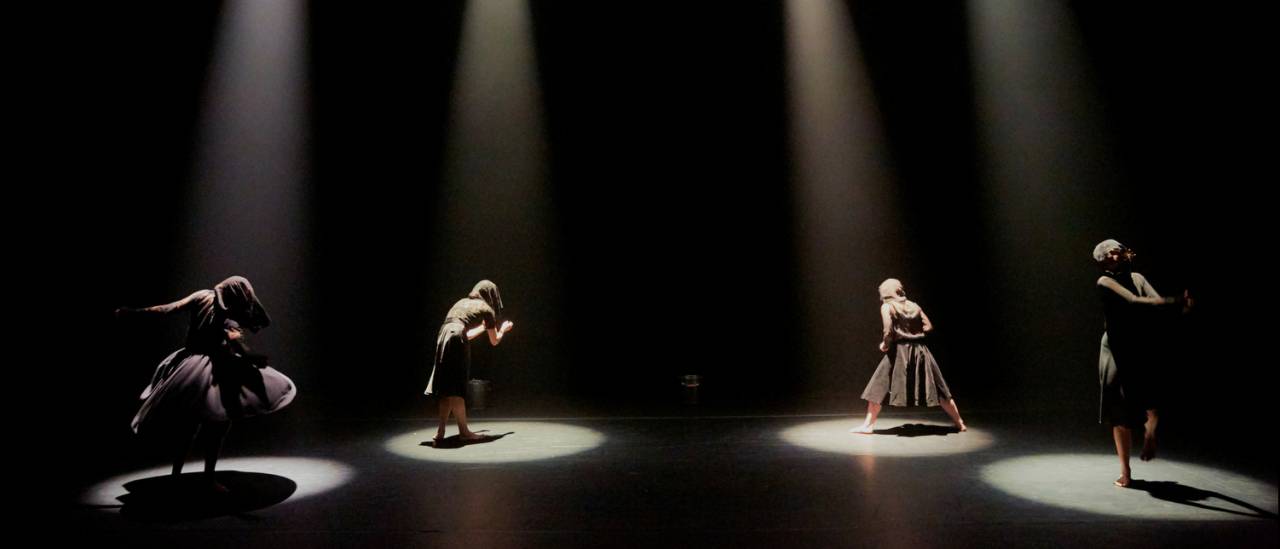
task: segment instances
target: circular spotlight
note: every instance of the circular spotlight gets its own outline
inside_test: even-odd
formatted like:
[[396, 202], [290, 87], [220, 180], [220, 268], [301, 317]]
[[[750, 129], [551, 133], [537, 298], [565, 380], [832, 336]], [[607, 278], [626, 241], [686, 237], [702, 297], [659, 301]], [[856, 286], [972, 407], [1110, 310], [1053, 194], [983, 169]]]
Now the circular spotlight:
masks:
[[[355, 476], [352, 468], [340, 463], [322, 459], [277, 457], [224, 458], [218, 462], [217, 474], [221, 483], [224, 476], [245, 477], [247, 472], [258, 479], [248, 481], [260, 483], [269, 478], [285, 479], [297, 485], [290, 488], [286, 502], [300, 499], [329, 491], [350, 481]], [[81, 504], [103, 507], [119, 507], [129, 492], [125, 484], [132, 485], [169, 477], [170, 467], [162, 466], [115, 477], [100, 483], [86, 491], [81, 498]], [[203, 471], [203, 461], [186, 463], [184, 470], [194, 472]], [[184, 473], [183, 477], [193, 476], [193, 473]]]
[[1119, 461], [1115, 455], [1052, 454], [1018, 457], [995, 462], [983, 468], [982, 476], [986, 482], [1010, 495], [1048, 505], [1092, 513], [1143, 519], [1179, 520], [1222, 520], [1252, 518], [1275, 518], [1277, 510], [1277, 485], [1213, 468], [1160, 459], [1148, 462], [1133, 461], [1135, 479], [1129, 490], [1116, 487], [1111, 483], [1119, 475]]
[[398, 455], [421, 460], [463, 463], [502, 463], [541, 460], [562, 457], [579, 453], [598, 447], [604, 441], [604, 435], [594, 430], [577, 426], [556, 423], [523, 421], [488, 421], [470, 423], [471, 430], [490, 436], [490, 441], [464, 444], [451, 436], [438, 448], [431, 443], [436, 429], [422, 429], [394, 437], [385, 444], [386, 449]]
[[956, 432], [950, 424], [906, 419], [879, 419], [874, 434], [850, 434], [849, 429], [861, 424], [858, 418], [843, 418], [802, 424], [784, 430], [780, 435], [783, 440], [793, 445], [831, 453], [893, 457], [923, 457], [972, 452], [988, 447], [994, 440], [992, 436], [984, 431], [972, 428], [962, 433]]

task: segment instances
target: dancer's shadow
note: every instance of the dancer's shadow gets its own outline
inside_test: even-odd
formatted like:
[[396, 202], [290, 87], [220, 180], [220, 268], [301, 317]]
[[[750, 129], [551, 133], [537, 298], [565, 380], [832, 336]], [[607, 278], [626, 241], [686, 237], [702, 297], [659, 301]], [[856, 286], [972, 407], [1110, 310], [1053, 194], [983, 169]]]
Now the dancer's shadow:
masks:
[[[1204, 509], [1242, 516], [1271, 519], [1278, 519], [1276, 514], [1257, 507], [1247, 502], [1215, 492], [1182, 485], [1175, 481], [1148, 481], [1135, 479], [1130, 482], [1129, 488], [1148, 492], [1151, 496], [1162, 500]], [[1234, 509], [1201, 503], [1212, 498], [1239, 508]]]
[[[492, 442], [514, 433], [513, 431], [501, 434], [495, 435], [484, 434], [482, 438], [473, 440], [463, 439], [460, 435], [456, 435], [437, 440], [429, 440], [420, 443], [420, 446], [432, 447], [438, 449], [455, 449], [470, 445], [487, 443]], [[487, 433], [487, 430], [479, 430], [474, 432], [480, 434]]]
[[905, 424], [899, 426], [887, 429], [877, 429], [873, 430], [872, 434], [879, 435], [890, 435], [902, 437], [943, 436], [960, 432], [957, 427], [926, 424]]
[[235, 515], [269, 507], [284, 501], [297, 490], [297, 483], [287, 478], [270, 474], [233, 471], [217, 471], [215, 477], [219, 489], [202, 473], [189, 473], [177, 476], [168, 475], [146, 478], [128, 482], [123, 486], [128, 493], [116, 498], [123, 503], [120, 513], [132, 519], [149, 522], [182, 522], [222, 516]]

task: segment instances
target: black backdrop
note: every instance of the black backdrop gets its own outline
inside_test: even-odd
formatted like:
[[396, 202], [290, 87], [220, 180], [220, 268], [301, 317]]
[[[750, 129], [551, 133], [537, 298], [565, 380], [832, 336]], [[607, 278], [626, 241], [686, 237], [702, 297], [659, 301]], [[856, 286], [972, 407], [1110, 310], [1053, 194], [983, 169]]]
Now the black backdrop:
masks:
[[[879, 358], [875, 287], [853, 288], [838, 298], [863, 319], [846, 329], [847, 360], [824, 364], [805, 361], [801, 294], [787, 101], [784, 11], [781, 5], [727, 2], [697, 7], [635, 3], [535, 3], [532, 12], [537, 69], [545, 111], [554, 265], [528, 264], [504, 273], [436, 262], [443, 228], [437, 223], [449, 108], [465, 5], [433, 2], [415, 6], [308, 5], [308, 268], [306, 333], [297, 333], [290, 310], [271, 310], [276, 321], [259, 342], [300, 385], [295, 417], [428, 416], [422, 395], [436, 326], [449, 304], [483, 276], [498, 281], [518, 329], [502, 347], [477, 357], [478, 372], [494, 381], [499, 412], [640, 413], [679, 405], [677, 375], [701, 373], [706, 412], [862, 411], [857, 395]], [[1091, 422], [1096, 404], [1096, 356], [1101, 320], [1088, 253], [1100, 238], [1114, 237], [1140, 250], [1141, 270], [1166, 294], [1188, 286], [1201, 298], [1197, 315], [1170, 324], [1172, 413], [1190, 423], [1211, 421], [1194, 413], [1207, 402], [1270, 418], [1254, 388], [1275, 387], [1266, 358], [1239, 345], [1264, 339], [1256, 280], [1266, 280], [1258, 189], [1265, 160], [1253, 134], [1268, 107], [1253, 84], [1262, 70], [1257, 36], [1238, 26], [1248, 14], [1156, 12], [1152, 7], [1069, 5], [1097, 82], [1111, 163], [1060, 190], [1079, 222], [1056, 227], [1055, 245], [1001, 245], [984, 200], [984, 181], [966, 7], [883, 4], [849, 6], [888, 139], [897, 197], [908, 208], [906, 266], [866, 258], [875, 278], [900, 275], [938, 327], [931, 344], [965, 409], [1007, 412], [1065, 411]], [[53, 208], [34, 231], [42, 313], [35, 344], [63, 396], [48, 418], [107, 441], [126, 440], [128, 420], [154, 365], [182, 340], [184, 321], [116, 323], [113, 307], [160, 303], [186, 295], [173, 273], [182, 259], [194, 140], [220, 5], [183, 3], [79, 15], [50, 59], [49, 122], [40, 133], [52, 146], [34, 185]], [[558, 292], [533, 310], [521, 282], [532, 272], [549, 272]], [[268, 308], [290, 281], [255, 280]], [[1025, 266], [1013, 287], [999, 270], [1011, 260]], [[519, 252], [498, 241], [484, 249], [496, 254]]]

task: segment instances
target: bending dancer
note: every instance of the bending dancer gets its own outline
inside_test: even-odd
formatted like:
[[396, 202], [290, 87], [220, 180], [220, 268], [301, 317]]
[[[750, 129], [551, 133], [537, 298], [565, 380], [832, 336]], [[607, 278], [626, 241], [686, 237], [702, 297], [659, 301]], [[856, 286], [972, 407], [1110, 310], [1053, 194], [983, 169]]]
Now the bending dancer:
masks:
[[185, 347], [176, 350], [159, 364], [148, 387], [141, 393], [142, 404], [132, 422], [132, 428], [138, 435], [165, 438], [172, 440], [172, 475], [180, 475], [191, 444], [198, 434], [205, 458], [204, 473], [214, 491], [225, 492], [226, 488], [215, 482], [213, 474], [221, 447], [232, 420], [273, 412], [287, 406], [296, 395], [296, 388], [289, 378], [267, 365], [266, 356], [252, 354], [247, 343], [247, 332], [255, 332], [269, 325], [270, 320], [247, 279], [235, 275], [219, 283], [211, 290], [198, 290], [180, 301], [141, 309], [122, 307], [115, 311], [118, 317], [188, 313], [190, 321]]
[[882, 302], [880, 310], [883, 327], [883, 338], [879, 345], [880, 351], [886, 353], [863, 392], [862, 398], [868, 402], [867, 414], [863, 424], [849, 431], [858, 434], [871, 434], [878, 415], [887, 396], [891, 406], [942, 406], [959, 431], [967, 430], [936, 361], [924, 342], [926, 334], [932, 330], [932, 324], [919, 305], [907, 299], [900, 280], [890, 278], [880, 284], [879, 291]]
[[1184, 312], [1188, 311], [1192, 302], [1185, 290], [1181, 299], [1161, 297], [1143, 275], [1132, 271], [1132, 262], [1136, 254], [1115, 240], [1109, 239], [1097, 244], [1092, 256], [1104, 273], [1096, 283], [1104, 308], [1106, 327], [1101, 339], [1099, 362], [1099, 377], [1101, 388], [1099, 422], [1111, 423], [1117, 454], [1121, 463], [1121, 476], [1113, 482], [1116, 486], [1127, 487], [1131, 484], [1130, 453], [1133, 427], [1144, 428], [1144, 442], [1140, 457], [1144, 462], [1153, 459], [1156, 453], [1156, 433], [1158, 422], [1158, 395], [1154, 385], [1154, 365], [1157, 346], [1153, 341], [1153, 319], [1147, 315], [1154, 307], [1182, 303]]
[[497, 286], [488, 280], [481, 280], [467, 297], [455, 303], [448, 312], [438, 334], [434, 357], [433, 369], [425, 394], [437, 397], [439, 424], [437, 433], [434, 439], [437, 444], [444, 439], [450, 413], [455, 417], [459, 428], [459, 436], [464, 440], [477, 440], [486, 438], [471, 431], [467, 424], [465, 398], [465, 389], [470, 377], [470, 341], [487, 332], [489, 343], [496, 347], [513, 327], [513, 322], [503, 321], [499, 324], [503, 306]]

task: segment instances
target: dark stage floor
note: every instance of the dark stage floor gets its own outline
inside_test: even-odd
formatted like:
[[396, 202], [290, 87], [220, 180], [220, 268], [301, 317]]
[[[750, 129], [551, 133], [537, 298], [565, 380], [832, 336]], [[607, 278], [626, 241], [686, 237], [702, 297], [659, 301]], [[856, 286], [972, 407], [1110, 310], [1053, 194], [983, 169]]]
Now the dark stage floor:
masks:
[[77, 539], [113, 545], [186, 547], [617, 546], [879, 546], [883, 547], [1072, 546], [1158, 546], [1275, 547], [1278, 539], [1276, 469], [1265, 459], [1230, 454], [1206, 435], [1169, 437], [1154, 463], [1134, 462], [1139, 489], [1119, 489], [1110, 485], [1118, 470], [1104, 427], [1042, 417], [1038, 426], [1008, 415], [970, 413], [971, 432], [957, 434], [946, 429], [941, 411], [886, 414], [875, 436], [849, 435], [858, 418], [832, 415], [787, 416], [477, 419], [474, 427], [503, 437], [488, 443], [441, 449], [423, 446], [435, 430], [427, 420], [309, 421], [280, 417], [244, 422], [229, 438], [220, 474], [231, 495], [206, 495], [201, 484], [166, 486], [164, 479], [137, 481], [166, 471], [137, 447], [119, 450], [111, 471], [86, 473], [61, 531]]

